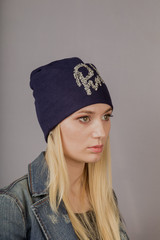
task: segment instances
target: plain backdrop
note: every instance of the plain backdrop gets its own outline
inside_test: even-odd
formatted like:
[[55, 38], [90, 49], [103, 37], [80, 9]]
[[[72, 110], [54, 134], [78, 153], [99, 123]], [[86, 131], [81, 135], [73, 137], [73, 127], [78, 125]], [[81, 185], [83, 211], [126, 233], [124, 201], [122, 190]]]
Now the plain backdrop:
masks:
[[34, 101], [29, 84], [30, 72], [35, 68], [61, 58], [77, 56], [86, 62], [90, 62], [96, 65], [111, 92], [114, 108], [111, 133], [112, 166], [113, 176], [113, 186], [118, 198], [120, 210], [126, 222], [128, 234], [131, 240], [160, 240], [160, 234], [160, 173], [160, 93], [160, 0], [52, 0], [0, 0], [0, 155], [0, 187], [5, 186], [26, 173], [28, 164], [36, 158], [47, 147], [37, 120], [34, 105]]

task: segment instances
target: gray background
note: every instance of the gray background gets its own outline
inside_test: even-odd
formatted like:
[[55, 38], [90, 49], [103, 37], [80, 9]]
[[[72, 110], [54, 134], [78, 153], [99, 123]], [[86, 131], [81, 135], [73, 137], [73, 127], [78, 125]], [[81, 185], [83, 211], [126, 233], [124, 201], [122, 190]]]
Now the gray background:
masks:
[[6, 185], [27, 172], [27, 166], [46, 146], [42, 133], [36, 118], [32, 93], [29, 87], [29, 75], [33, 69], [54, 60], [74, 56], [78, 56], [86, 62], [91, 62], [95, 64], [109, 87], [114, 105], [114, 117], [112, 121], [111, 139], [112, 153], [113, 185], [119, 200], [119, 205], [127, 226], [130, 239], [143, 240], [160, 239], [160, 189], [159, 185], [160, 181], [159, 173], [160, 167], [160, 113], [159, 109], [160, 71], [160, 0], [149, 0], [62, 0], [0, 0], [0, 117], [0, 186]]

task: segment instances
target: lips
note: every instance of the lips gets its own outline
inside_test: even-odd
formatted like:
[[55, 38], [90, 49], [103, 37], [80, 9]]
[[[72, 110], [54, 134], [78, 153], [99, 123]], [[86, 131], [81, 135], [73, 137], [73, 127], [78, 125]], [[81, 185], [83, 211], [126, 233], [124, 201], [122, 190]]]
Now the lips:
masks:
[[87, 148], [92, 152], [97, 153], [101, 153], [103, 149], [103, 145], [97, 145]]

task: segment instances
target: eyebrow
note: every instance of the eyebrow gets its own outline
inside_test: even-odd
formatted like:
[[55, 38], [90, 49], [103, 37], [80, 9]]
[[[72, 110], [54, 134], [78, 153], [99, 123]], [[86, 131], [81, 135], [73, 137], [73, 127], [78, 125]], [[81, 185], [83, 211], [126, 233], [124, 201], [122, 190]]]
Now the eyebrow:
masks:
[[[76, 113], [79, 113], [77, 114], [82, 113], [84, 113], [87, 114], [85, 113], [90, 114], [95, 114], [95, 112], [91, 111], [86, 111], [88, 110], [84, 111], [83, 110]], [[110, 111], [111, 110], [113, 109], [111, 107], [105, 111], [104, 114]]]

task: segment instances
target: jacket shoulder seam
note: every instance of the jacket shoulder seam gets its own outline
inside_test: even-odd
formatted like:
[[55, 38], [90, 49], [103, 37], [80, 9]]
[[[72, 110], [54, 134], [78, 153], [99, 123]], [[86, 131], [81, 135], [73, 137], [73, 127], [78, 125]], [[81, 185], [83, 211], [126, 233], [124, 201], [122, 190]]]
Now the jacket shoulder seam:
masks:
[[26, 229], [26, 219], [23, 206], [19, 199], [17, 197], [12, 194], [8, 192], [4, 192], [0, 194], [0, 197], [5, 197], [9, 199], [14, 202], [17, 207], [18, 210], [19, 208], [19, 211], [22, 217], [24, 225], [24, 229]]
[[12, 183], [5, 187], [1, 189], [0, 190], [0, 194], [5, 193], [11, 190], [17, 183], [21, 182], [21, 181], [26, 179], [27, 181], [28, 175], [27, 174], [22, 177], [12, 182]]

